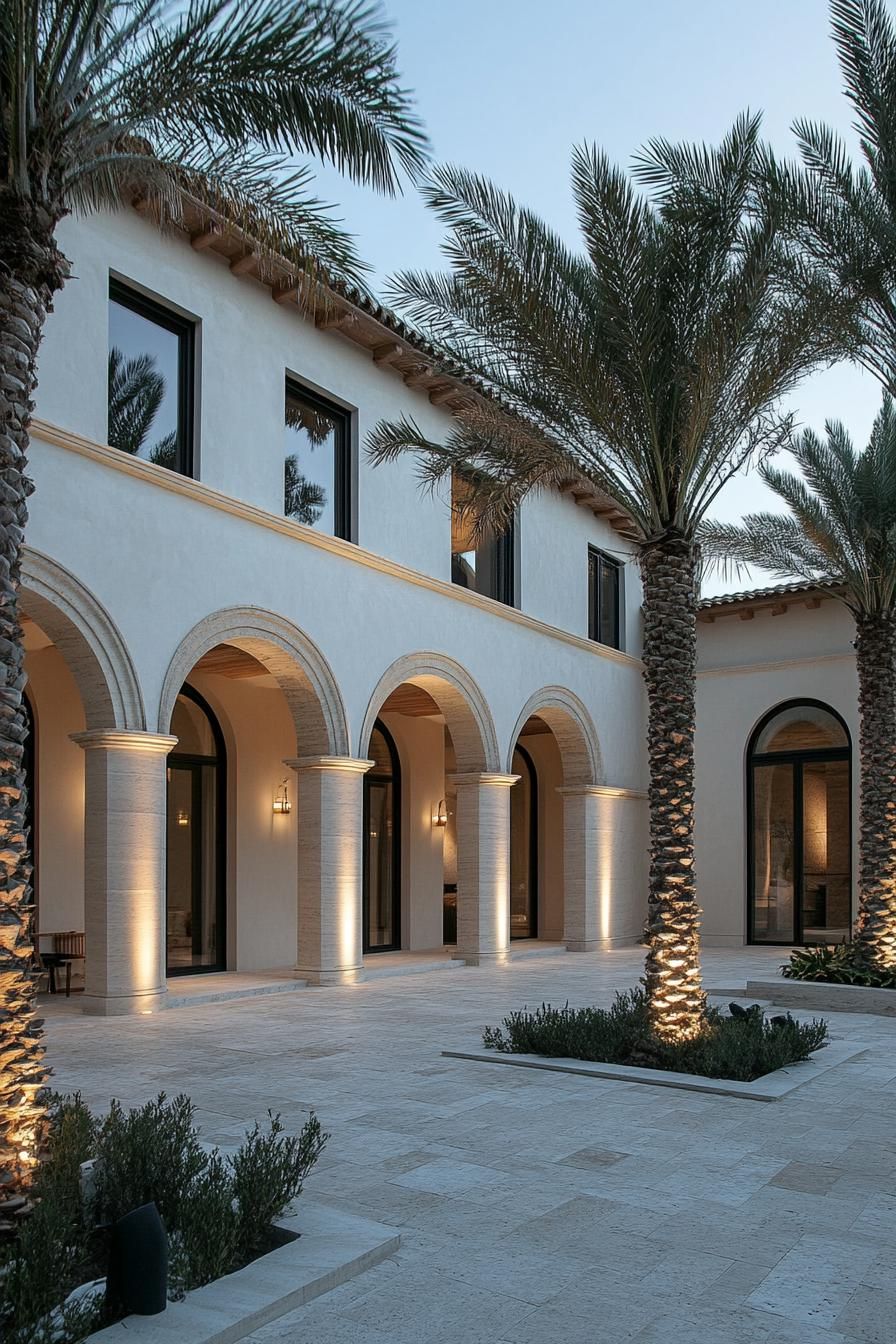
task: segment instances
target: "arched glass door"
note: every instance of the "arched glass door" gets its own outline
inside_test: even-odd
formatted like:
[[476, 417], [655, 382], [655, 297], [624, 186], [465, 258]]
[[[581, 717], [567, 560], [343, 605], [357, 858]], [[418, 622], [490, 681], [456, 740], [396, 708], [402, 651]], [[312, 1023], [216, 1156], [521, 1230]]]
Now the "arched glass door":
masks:
[[371, 736], [368, 755], [375, 763], [364, 777], [364, 814], [363, 949], [365, 953], [398, 950], [401, 945], [400, 918], [401, 914], [400, 779], [399, 759], [393, 738], [378, 719]]
[[510, 939], [533, 938], [538, 936], [537, 880], [538, 866], [537, 841], [537, 779], [534, 764], [528, 752], [518, 744], [513, 754], [512, 772], [520, 777], [510, 792]]
[[168, 759], [167, 823], [167, 974], [222, 970], [226, 967], [225, 818], [226, 787], [224, 742], [219, 725], [210, 707], [193, 688], [185, 684], [178, 696], [170, 729], [179, 741]]
[[848, 937], [851, 925], [851, 828], [850, 741], [845, 725], [833, 711], [818, 702], [806, 701], [783, 704], [763, 719], [751, 739], [748, 767], [749, 884], [748, 941], [777, 944], [836, 942]]

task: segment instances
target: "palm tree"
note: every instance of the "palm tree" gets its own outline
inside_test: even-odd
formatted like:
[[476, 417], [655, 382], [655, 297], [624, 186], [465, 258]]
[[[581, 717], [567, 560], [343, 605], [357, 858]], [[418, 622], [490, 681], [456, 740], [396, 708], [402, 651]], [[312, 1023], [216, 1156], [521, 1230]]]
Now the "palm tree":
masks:
[[752, 181], [759, 160], [758, 117], [743, 116], [718, 147], [680, 148], [652, 141], [637, 162], [636, 178], [654, 190], [645, 197], [593, 147], [574, 151], [572, 179], [585, 253], [572, 252], [541, 220], [482, 178], [449, 166], [436, 170], [424, 191], [427, 201], [449, 228], [444, 250], [453, 267], [449, 274], [405, 273], [392, 282], [393, 299], [464, 372], [478, 379], [485, 395], [470, 401], [444, 444], [433, 442], [408, 418], [378, 425], [368, 440], [372, 458], [380, 462], [406, 451], [419, 452], [423, 476], [432, 484], [457, 468], [475, 469], [483, 525], [502, 526], [525, 494], [583, 478], [617, 502], [629, 517], [637, 541], [644, 588], [643, 660], [648, 702], [650, 856], [646, 981], [655, 1029], [666, 1040], [693, 1036], [702, 1029], [705, 999], [701, 984], [693, 836], [696, 606], [699, 560], [695, 532], [713, 498], [739, 468], [783, 443], [789, 423], [775, 412], [778, 400], [806, 371], [839, 349], [842, 314], [823, 287], [792, 296], [777, 284], [779, 251], [773, 219], [753, 207]]
[[[118, 347], [112, 347], [108, 362], [108, 440], [110, 445], [136, 456], [144, 446], [165, 395], [165, 378], [158, 370], [154, 356], [144, 354], [127, 360]], [[171, 432], [158, 440], [148, 454], [150, 461], [170, 468], [174, 466], [176, 454], [176, 432]]]
[[802, 164], [779, 163], [769, 154], [764, 176], [770, 208], [774, 208], [797, 246], [794, 261], [794, 281], [827, 286], [856, 300], [861, 338], [854, 357], [877, 377], [891, 395], [896, 395], [896, 28], [883, 0], [831, 0], [832, 31], [848, 100], [852, 107], [863, 161], [855, 166], [844, 143], [829, 127], [804, 119], [794, 123]]
[[357, 281], [360, 268], [352, 242], [309, 190], [309, 169], [294, 162], [295, 154], [317, 154], [352, 177], [384, 192], [395, 191], [401, 171], [416, 172], [425, 160], [425, 139], [397, 74], [394, 47], [375, 9], [355, 0], [125, 0], [4, 0], [0, 7], [0, 642], [3, 670], [0, 711], [0, 1180], [15, 1183], [24, 1176], [40, 1125], [41, 1045], [32, 1006], [28, 849], [22, 809], [23, 659], [17, 597], [29, 485], [25, 473], [38, 346], [52, 298], [68, 279], [68, 263], [56, 244], [56, 228], [65, 214], [114, 208], [138, 195], [163, 223], [179, 223], [189, 200], [249, 230], [266, 261], [276, 249], [308, 288], [320, 277]]
[[796, 574], [809, 581], [832, 579], [838, 583], [835, 593], [855, 619], [860, 721], [860, 795], [859, 912], [855, 936], [862, 954], [873, 966], [896, 967], [896, 408], [886, 395], [865, 453], [858, 454], [841, 423], [827, 424], [825, 442], [808, 429], [796, 441], [792, 451], [803, 477], [766, 466], [760, 470], [763, 480], [788, 506], [787, 514], [763, 513], [747, 515], [739, 526], [707, 522], [700, 534], [707, 555], [719, 564], [756, 565], [788, 578]]

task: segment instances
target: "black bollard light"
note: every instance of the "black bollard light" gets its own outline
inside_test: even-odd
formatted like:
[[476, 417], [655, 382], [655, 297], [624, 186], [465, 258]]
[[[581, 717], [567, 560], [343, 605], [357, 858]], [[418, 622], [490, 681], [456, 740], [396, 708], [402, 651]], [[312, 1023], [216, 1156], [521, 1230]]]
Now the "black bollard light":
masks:
[[167, 1302], [168, 1246], [164, 1225], [156, 1205], [152, 1202], [139, 1207], [120, 1218], [110, 1227], [107, 1293], [110, 1300], [119, 1304], [126, 1312], [141, 1315], [153, 1315], [165, 1311]]

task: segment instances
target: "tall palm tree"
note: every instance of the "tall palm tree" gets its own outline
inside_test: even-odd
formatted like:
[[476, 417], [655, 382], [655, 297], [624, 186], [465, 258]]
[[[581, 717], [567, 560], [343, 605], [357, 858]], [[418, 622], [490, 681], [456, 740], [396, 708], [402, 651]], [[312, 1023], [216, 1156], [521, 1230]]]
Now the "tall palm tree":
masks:
[[746, 515], [741, 525], [706, 523], [700, 537], [708, 557], [723, 565], [757, 565], [788, 578], [796, 574], [810, 581], [823, 578], [837, 580], [836, 594], [855, 618], [860, 722], [860, 784], [859, 911], [855, 938], [868, 961], [880, 967], [896, 967], [896, 408], [886, 395], [865, 452], [858, 454], [841, 423], [828, 423], [824, 441], [808, 430], [797, 439], [792, 450], [803, 478], [767, 465], [760, 470], [764, 481], [787, 504], [787, 514], [763, 513]]
[[844, 142], [829, 127], [803, 118], [794, 124], [802, 164], [779, 163], [769, 153], [764, 172], [770, 204], [797, 245], [794, 268], [795, 282], [822, 283], [854, 298], [859, 307], [861, 341], [855, 351], [856, 359], [873, 373], [891, 395], [896, 395], [896, 28], [884, 0], [831, 0], [832, 33], [861, 151], [861, 161], [855, 165]]
[[696, 610], [698, 571], [696, 529], [719, 489], [746, 463], [779, 447], [789, 423], [775, 412], [778, 400], [806, 371], [839, 349], [842, 313], [823, 286], [792, 296], [777, 284], [779, 253], [774, 221], [753, 206], [753, 179], [759, 158], [758, 117], [743, 116], [718, 147], [676, 148], [663, 141], [651, 142], [637, 163], [636, 177], [653, 190], [645, 197], [592, 146], [575, 150], [571, 175], [585, 252], [573, 252], [540, 219], [481, 178], [451, 166], [436, 170], [425, 190], [426, 200], [449, 228], [445, 248], [450, 274], [405, 273], [392, 282], [393, 299], [464, 372], [479, 379], [485, 395], [470, 402], [444, 444], [431, 441], [410, 418], [377, 426], [368, 443], [375, 462], [414, 450], [430, 483], [459, 467], [475, 469], [482, 519], [500, 527], [526, 493], [584, 477], [627, 512], [637, 537], [644, 590], [643, 660], [648, 702], [650, 853], [646, 981], [655, 1029], [665, 1039], [687, 1038], [701, 1031], [705, 999], [701, 984], [693, 835]]
[[29, 864], [22, 805], [24, 719], [22, 710], [23, 658], [17, 599], [28, 484], [25, 472], [38, 346], [52, 298], [68, 279], [68, 263], [57, 246], [56, 229], [65, 214], [111, 208], [138, 194], [163, 223], [178, 222], [190, 197], [250, 230], [266, 259], [273, 250], [286, 256], [298, 280], [311, 284], [321, 276], [355, 280], [360, 268], [352, 242], [309, 190], [310, 174], [292, 156], [316, 153], [355, 179], [387, 192], [396, 190], [401, 171], [416, 172], [425, 160], [425, 141], [395, 67], [395, 50], [375, 8], [354, 0], [150, 0], [4, 0], [0, 7], [0, 660], [0, 1181], [18, 1182], [27, 1170], [40, 1120], [41, 1046], [32, 1008], [29, 926]]

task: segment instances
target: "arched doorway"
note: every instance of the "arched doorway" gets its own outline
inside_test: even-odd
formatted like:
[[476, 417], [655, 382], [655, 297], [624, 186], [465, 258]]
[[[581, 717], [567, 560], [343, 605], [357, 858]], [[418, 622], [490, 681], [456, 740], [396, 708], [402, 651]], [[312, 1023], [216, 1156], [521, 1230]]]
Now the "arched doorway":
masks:
[[510, 794], [510, 940], [538, 937], [539, 932], [538, 909], [538, 785], [535, 765], [529, 752], [518, 742], [512, 754], [511, 772], [519, 777]]
[[166, 960], [168, 975], [223, 970], [226, 965], [226, 754], [220, 726], [207, 701], [186, 682], [178, 693], [171, 721], [171, 731], [179, 740], [168, 760], [167, 785], [167, 858]]
[[392, 951], [401, 948], [401, 898], [400, 763], [394, 740], [385, 725], [378, 718], [371, 735], [367, 756], [375, 763], [364, 776], [363, 953]]
[[829, 707], [814, 700], [788, 702], [767, 713], [751, 736], [748, 757], [748, 940], [752, 943], [788, 944], [838, 942], [848, 936], [851, 924], [851, 821], [850, 738], [843, 720]]

